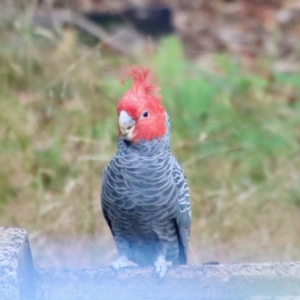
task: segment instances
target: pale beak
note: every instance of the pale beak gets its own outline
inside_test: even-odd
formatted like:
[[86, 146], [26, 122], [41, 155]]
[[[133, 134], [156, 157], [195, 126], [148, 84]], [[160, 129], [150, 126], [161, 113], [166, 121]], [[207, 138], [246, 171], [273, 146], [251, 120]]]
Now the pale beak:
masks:
[[119, 127], [123, 138], [129, 141], [131, 141], [133, 140], [133, 136], [135, 124], [136, 123], [135, 121], [126, 111], [122, 110], [120, 113], [119, 118]]

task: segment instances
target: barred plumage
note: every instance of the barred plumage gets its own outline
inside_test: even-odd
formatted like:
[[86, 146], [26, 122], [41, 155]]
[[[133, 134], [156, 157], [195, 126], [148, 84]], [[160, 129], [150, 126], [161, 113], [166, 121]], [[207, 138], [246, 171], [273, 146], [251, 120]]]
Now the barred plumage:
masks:
[[[134, 127], [139, 125], [139, 119], [134, 119], [122, 109], [127, 106], [123, 103], [119, 123], [121, 127], [123, 136], [120, 134], [118, 142], [118, 150], [104, 172], [102, 187], [101, 199], [103, 214], [115, 240], [120, 258], [113, 265], [116, 269], [128, 266], [128, 259], [142, 266], [155, 265], [157, 271], [162, 278], [165, 274], [168, 266], [187, 263], [188, 242], [191, 222], [191, 214], [190, 199], [187, 184], [181, 166], [171, 153], [169, 132], [170, 126], [169, 118], [163, 107], [160, 112], [149, 110], [157, 120], [159, 112], [164, 121], [161, 125], [165, 128], [155, 128], [153, 132], [157, 132], [158, 137], [145, 139], [133, 133]], [[139, 98], [141, 94], [138, 90], [133, 96], [135, 106], [137, 94]], [[135, 113], [133, 104], [129, 102], [130, 109]], [[139, 80], [145, 78], [148, 73], [144, 76], [137, 76]], [[144, 118], [142, 113], [140, 119]], [[161, 136], [162, 132], [166, 132]]]
[[189, 194], [187, 184], [180, 165], [172, 155], [169, 144], [169, 129], [166, 134], [161, 140], [143, 141], [138, 144], [134, 144], [123, 139], [119, 139], [117, 153], [104, 172], [101, 198], [103, 213], [115, 239], [120, 256], [124, 256], [142, 266], [153, 265], [161, 252], [167, 261], [171, 261], [174, 265], [187, 263], [188, 242], [191, 220], [191, 212]]

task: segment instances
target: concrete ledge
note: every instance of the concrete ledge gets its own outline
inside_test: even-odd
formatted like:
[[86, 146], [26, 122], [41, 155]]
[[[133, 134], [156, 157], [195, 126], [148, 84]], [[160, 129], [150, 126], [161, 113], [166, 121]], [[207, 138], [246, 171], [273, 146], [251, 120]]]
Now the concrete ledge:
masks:
[[192, 266], [188, 265], [171, 268], [163, 280], [159, 279], [152, 268], [129, 268], [116, 272], [111, 267], [95, 269], [78, 270], [74, 271], [68, 270], [34, 269], [26, 231], [22, 229], [0, 227], [0, 300], [74, 300], [111, 300], [160, 299], [216, 299], [220, 300], [233, 299], [300, 299], [300, 262], [291, 262], [251, 264], [205, 265]]
[[0, 299], [4, 300], [35, 299], [34, 272], [29, 244], [26, 230], [17, 228], [0, 227]]
[[162, 299], [232, 299], [300, 299], [300, 263], [266, 263], [262, 264], [243, 264], [221, 265], [181, 266], [169, 270], [165, 278], [161, 281], [154, 272], [154, 268], [133, 268], [121, 270], [117, 272], [109, 268], [72, 271], [37, 270], [40, 294], [47, 300], [67, 300], [71, 299], [94, 300], [104, 299], [109, 300]]

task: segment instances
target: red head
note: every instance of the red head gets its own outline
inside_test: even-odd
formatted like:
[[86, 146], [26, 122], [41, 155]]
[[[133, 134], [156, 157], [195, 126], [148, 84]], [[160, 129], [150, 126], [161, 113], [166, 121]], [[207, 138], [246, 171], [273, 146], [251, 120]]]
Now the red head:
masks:
[[138, 66], [129, 68], [126, 73], [123, 80], [130, 75], [133, 79], [133, 85], [123, 96], [117, 108], [119, 119], [119, 136], [123, 136], [123, 138], [136, 143], [140, 140], [150, 140], [162, 137], [166, 132], [166, 112], [160, 100], [162, 98], [156, 94], [159, 89], [152, 83], [148, 69], [144, 69]]

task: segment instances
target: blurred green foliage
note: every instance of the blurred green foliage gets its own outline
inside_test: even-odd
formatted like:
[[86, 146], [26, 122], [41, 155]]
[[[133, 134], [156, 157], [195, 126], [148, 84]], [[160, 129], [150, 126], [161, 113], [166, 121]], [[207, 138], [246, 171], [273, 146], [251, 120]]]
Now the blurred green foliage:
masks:
[[92, 47], [79, 43], [75, 30], [67, 30], [60, 38], [50, 33], [42, 34], [31, 29], [21, 30], [17, 28], [1, 30], [3, 41], [0, 45], [0, 164], [0, 225], [26, 227], [33, 236], [33, 248], [45, 250], [46, 245], [40, 242], [38, 232], [55, 237], [68, 233], [69, 238], [100, 233], [105, 245], [108, 232], [101, 217], [99, 197], [99, 189], [102, 171], [115, 152], [117, 135], [116, 105], [124, 92], [131, 85], [128, 79], [122, 87], [119, 76], [123, 64], [142, 64], [153, 69], [160, 87], [164, 103], [171, 118], [172, 130], [172, 149], [182, 164], [188, 179], [193, 203], [193, 218], [192, 243], [199, 260], [256, 260], [260, 258], [299, 258], [298, 250], [300, 243], [299, 228], [300, 170], [300, 107], [299, 100], [300, 74], [277, 74], [267, 69], [269, 76], [251, 72], [224, 54], [214, 56], [215, 70], [208, 71], [184, 58], [182, 46], [175, 36], [163, 38], [152, 56], [142, 54], [134, 58], [115, 55], [97, 45]]

